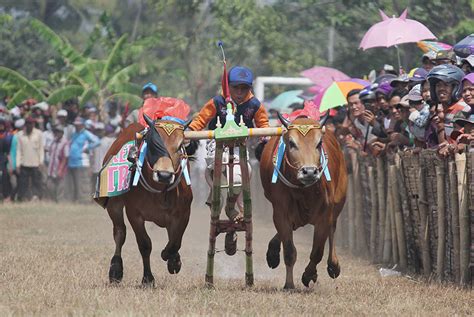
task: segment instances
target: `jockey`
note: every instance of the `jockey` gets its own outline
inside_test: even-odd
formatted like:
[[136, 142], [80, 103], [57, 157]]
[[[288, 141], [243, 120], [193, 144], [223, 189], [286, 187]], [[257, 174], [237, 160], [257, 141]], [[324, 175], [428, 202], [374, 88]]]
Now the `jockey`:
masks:
[[[241, 114], [244, 122], [249, 129], [254, 127], [261, 128], [269, 127], [268, 116], [263, 104], [253, 95], [251, 91], [253, 83], [253, 75], [249, 68], [239, 66], [235, 66], [229, 71], [228, 78], [230, 89], [230, 93], [232, 100], [236, 105], [235, 113], [234, 114], [237, 125], [240, 121]], [[216, 128], [217, 118], [219, 117], [221, 124], [224, 125], [226, 120], [226, 103], [224, 95], [218, 95], [209, 100], [203, 107], [197, 116], [192, 122], [189, 127], [195, 131], [204, 129], [207, 125], [209, 130], [213, 130]]]
[[143, 86], [142, 91], [142, 99], [145, 100], [149, 98], [154, 98], [158, 97], [158, 90], [156, 85], [151, 82], [149, 82]]
[[[235, 106], [234, 119], [238, 125], [241, 117], [248, 128], [264, 128], [269, 127], [269, 123], [268, 116], [263, 104], [252, 94], [253, 75], [250, 69], [242, 66], [235, 66], [228, 72], [228, 77], [230, 96]], [[223, 127], [226, 122], [226, 101], [224, 95], [217, 95], [211, 99], [205, 104], [196, 117], [190, 124], [189, 128], [193, 130], [203, 130], [206, 126], [210, 130], [216, 130], [218, 118]], [[226, 214], [232, 221], [238, 221], [242, 219], [243, 204], [242, 193], [227, 196], [227, 200], [225, 208]], [[212, 187], [212, 174], [214, 166], [215, 141], [208, 142], [206, 164], [207, 164], [206, 175], [206, 180], [209, 186]], [[228, 232], [226, 235], [226, 245], [228, 242], [235, 245], [237, 238], [236, 232]], [[233, 170], [235, 183], [241, 182], [241, 175], [240, 166], [236, 165]], [[211, 206], [211, 193], [210, 191], [206, 204]], [[234, 154], [234, 162], [238, 162], [238, 152]], [[234, 255], [235, 251], [228, 251], [226, 246], [226, 252], [230, 255]], [[240, 211], [235, 210], [236, 202]]]

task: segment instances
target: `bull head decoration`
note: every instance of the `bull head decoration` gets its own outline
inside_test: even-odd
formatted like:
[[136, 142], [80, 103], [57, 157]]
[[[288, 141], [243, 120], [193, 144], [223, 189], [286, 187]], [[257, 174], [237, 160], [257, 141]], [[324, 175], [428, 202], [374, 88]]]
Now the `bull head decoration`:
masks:
[[295, 125], [291, 124], [290, 120], [287, 119], [282, 116], [280, 112], [276, 112], [279, 119], [285, 127], [287, 129], [296, 129], [304, 136], [312, 129], [322, 129], [323, 134], [325, 131], [325, 124], [327, 121], [329, 117], [329, 111], [327, 111], [325, 115], [320, 119], [319, 124], [304, 125], [298, 124]]
[[164, 157], [170, 157], [163, 140], [160, 135], [156, 129], [155, 125], [155, 121], [153, 120], [144, 113], [144, 119], [149, 126], [149, 130], [146, 137], [147, 142], [148, 146], [147, 151], [147, 157], [148, 163], [152, 166], [159, 158]]

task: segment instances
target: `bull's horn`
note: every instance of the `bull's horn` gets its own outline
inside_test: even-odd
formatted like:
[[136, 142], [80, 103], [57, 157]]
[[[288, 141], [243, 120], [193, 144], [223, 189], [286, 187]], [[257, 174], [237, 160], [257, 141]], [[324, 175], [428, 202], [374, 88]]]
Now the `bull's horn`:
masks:
[[148, 116], [144, 113], [143, 116], [145, 121], [148, 125], [150, 128], [154, 126], [154, 121]]
[[290, 121], [282, 116], [280, 112], [278, 111], [277, 110], [277, 115], [282, 124], [287, 128], [288, 128], [288, 126], [290, 123]]
[[189, 126], [193, 120], [193, 118], [191, 118], [185, 122], [183, 126], [184, 126], [184, 130], [186, 130]]
[[320, 126], [322, 127], [324, 126], [326, 122], [329, 117], [329, 109], [324, 116], [320, 119]]

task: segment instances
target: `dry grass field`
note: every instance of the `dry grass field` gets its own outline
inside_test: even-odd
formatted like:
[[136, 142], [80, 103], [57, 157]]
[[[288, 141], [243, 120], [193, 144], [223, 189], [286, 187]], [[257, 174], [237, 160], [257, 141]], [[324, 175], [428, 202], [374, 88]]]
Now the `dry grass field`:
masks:
[[[299, 229], [295, 239], [298, 255], [295, 271], [296, 292], [286, 292], [281, 289], [284, 283], [284, 264], [273, 271], [267, 267], [265, 259], [266, 246], [274, 231], [269, 210], [255, 216], [254, 261], [256, 283], [253, 288], [244, 288], [244, 257], [242, 251], [231, 257], [219, 252], [216, 256], [215, 290], [204, 288], [209, 213], [206, 209], [195, 206], [183, 243], [181, 254], [183, 266], [179, 275], [169, 275], [159, 255], [166, 241], [165, 230], [150, 224], [148, 230], [153, 242], [152, 269], [156, 279], [156, 288], [141, 289], [140, 284], [142, 276], [141, 258], [130, 225], [123, 253], [124, 267], [124, 281], [118, 286], [109, 286], [108, 281], [108, 269], [114, 246], [111, 223], [105, 211], [98, 206], [60, 205], [49, 203], [31, 203], [18, 205], [1, 205], [0, 213], [0, 315], [72, 316], [191, 315], [391, 315], [468, 315], [473, 313], [474, 293], [448, 286], [430, 285], [404, 277], [381, 278], [377, 269], [366, 261], [351, 257], [339, 250], [342, 274], [335, 282], [326, 273], [325, 258], [319, 268], [319, 280], [311, 289], [305, 289], [300, 280], [310, 252], [310, 228]], [[239, 249], [243, 248], [243, 236], [239, 235]], [[223, 249], [223, 238], [219, 237], [218, 248]]]

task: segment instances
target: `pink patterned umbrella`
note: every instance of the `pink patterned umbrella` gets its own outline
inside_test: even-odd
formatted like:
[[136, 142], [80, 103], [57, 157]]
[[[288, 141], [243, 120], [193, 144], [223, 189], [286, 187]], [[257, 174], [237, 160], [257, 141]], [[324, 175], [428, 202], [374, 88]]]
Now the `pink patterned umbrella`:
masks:
[[366, 33], [360, 43], [359, 48], [365, 49], [376, 47], [389, 47], [400, 44], [416, 42], [427, 39], [436, 39], [436, 36], [425, 26], [421, 23], [415, 20], [407, 19], [407, 9], [405, 9], [399, 18], [394, 17], [390, 18], [381, 10], [379, 10], [383, 20], [380, 22], [372, 26]]
[[310, 79], [312, 81], [318, 86], [325, 88], [329, 86], [332, 82], [336, 81], [349, 80], [350, 78], [349, 76], [338, 70], [333, 68], [320, 66], [315, 66], [315, 67], [302, 71], [301, 74], [303, 76]]
[[381, 10], [379, 10], [382, 17], [383, 21], [375, 24], [365, 34], [359, 46], [364, 50], [375, 47], [388, 47], [395, 46], [397, 50], [397, 55], [399, 68], [401, 69], [400, 55], [399, 53], [398, 44], [416, 42], [427, 39], [436, 39], [436, 37], [426, 26], [415, 20], [407, 19], [407, 9], [405, 9], [399, 18], [394, 17], [390, 18]]

